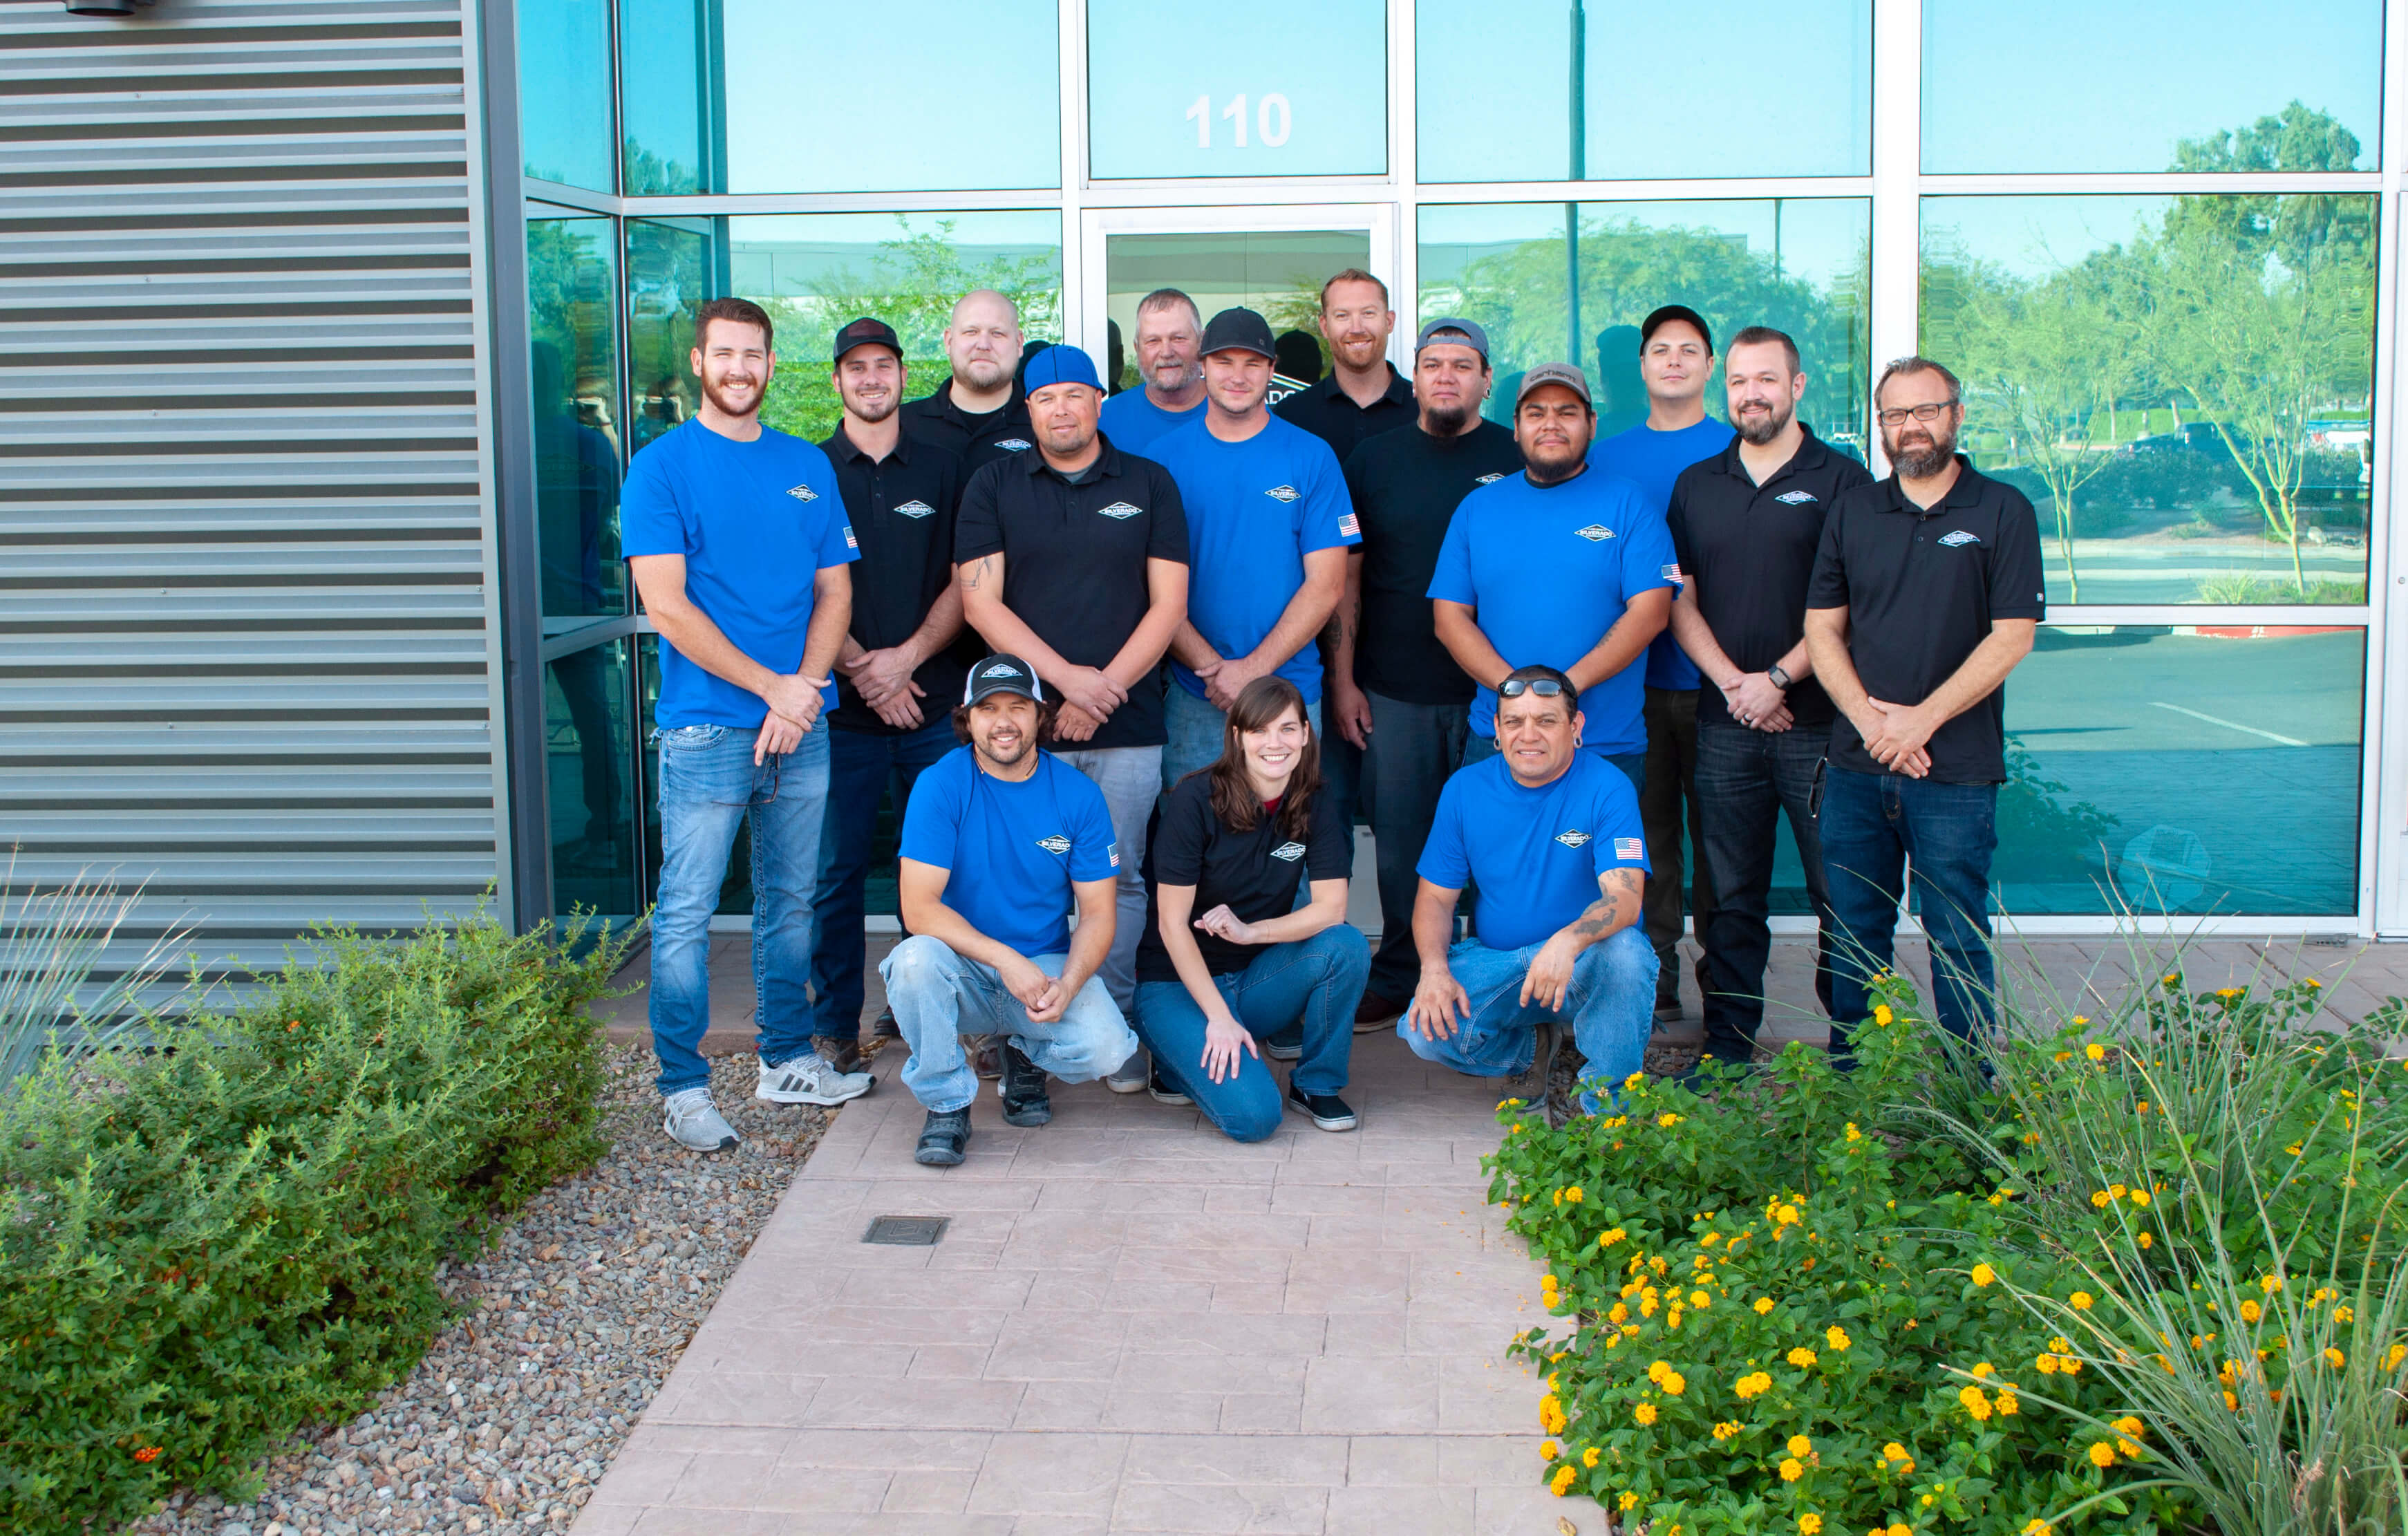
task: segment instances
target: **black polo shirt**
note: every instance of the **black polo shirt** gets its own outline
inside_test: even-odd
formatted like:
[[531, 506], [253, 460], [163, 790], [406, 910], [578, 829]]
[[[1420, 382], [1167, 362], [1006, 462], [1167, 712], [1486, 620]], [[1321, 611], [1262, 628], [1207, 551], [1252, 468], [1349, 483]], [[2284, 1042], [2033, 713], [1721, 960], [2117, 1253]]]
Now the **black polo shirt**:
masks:
[[[1102, 453], [1075, 485], [1047, 467], [1041, 453], [1033, 451], [985, 466], [972, 474], [963, 495], [953, 553], [957, 565], [999, 553], [1006, 558], [1003, 601], [1010, 610], [1069, 663], [1101, 668], [1116, 656], [1151, 606], [1146, 563], [1150, 558], [1189, 564], [1187, 525], [1180, 495], [1168, 469], [1151, 460], [1119, 452], [1101, 435]], [[1159, 745], [1167, 741], [1159, 668], [1138, 685], [1081, 749]]]
[[905, 431], [955, 453], [962, 459], [966, 475], [973, 474], [986, 464], [1033, 447], [1035, 438], [1024, 394], [1016, 382], [1007, 406], [994, 411], [979, 413], [963, 412], [953, 402], [951, 375], [929, 396], [901, 406]]
[[[1850, 655], [1864, 687], [1876, 699], [1918, 705], [1951, 676], [1987, 635], [1993, 620], [2044, 618], [2044, 580], [2035, 510], [2020, 491], [1980, 474], [1959, 454], [1959, 478], [1941, 503], [1926, 511], [1903, 496], [1895, 476], [1842, 494], [1827, 516], [1807, 601], [1810, 609], [1847, 608]], [[2003, 686], [1938, 730], [1928, 743], [1932, 780], [1961, 783], [2003, 782]], [[1835, 765], [1866, 772], [1886, 771], [1870, 756], [1854, 724], [1842, 714], [1833, 723], [1829, 757]]]
[[[1802, 637], [1804, 609], [1828, 510], [1842, 494], [1873, 481], [1861, 461], [1821, 441], [1800, 423], [1804, 438], [1791, 458], [1758, 485], [1747, 473], [1736, 436], [1723, 452], [1684, 468], [1675, 479], [1667, 515], [1679, 564], [1697, 582], [1700, 610], [1725, 653], [1744, 671], [1764, 671], [1790, 652]], [[1836, 711], [1820, 684], [1810, 677], [1797, 682], [1787, 693], [1787, 705], [1799, 728], [1827, 728]], [[1727, 722], [1727, 701], [1710, 679], [1698, 695], [1699, 720]]]
[[1336, 371], [1277, 404], [1274, 414], [1325, 440], [1342, 467], [1354, 450], [1368, 438], [1416, 423], [1419, 412], [1410, 381], [1387, 363], [1388, 380], [1385, 392], [1368, 408], [1360, 407], [1340, 388]]
[[1414, 424], [1368, 439], [1347, 458], [1342, 467], [1362, 534], [1361, 622], [1354, 651], [1354, 678], [1359, 687], [1402, 702], [1427, 705], [1469, 705], [1476, 689], [1435, 634], [1433, 602], [1426, 596], [1447, 528], [1457, 505], [1473, 490], [1524, 469], [1524, 459], [1511, 431], [1484, 419], [1465, 435], [1439, 438]]
[[[859, 544], [860, 559], [849, 567], [852, 584], [851, 637], [867, 651], [899, 645], [917, 631], [953, 577], [950, 560], [963, 475], [960, 459], [938, 446], [900, 435], [893, 453], [877, 461], [852, 443], [841, 423], [821, 445], [833, 464], [848, 519]], [[924, 720], [939, 719], [959, 696], [977, 646], [957, 640], [924, 661], [912, 675], [926, 696], [920, 703]], [[900, 734], [863, 702], [849, 677], [837, 672], [838, 701], [828, 720], [838, 728], [872, 734]]]
[[[1341, 880], [1351, 877], [1354, 849], [1351, 826], [1329, 811], [1326, 788], [1315, 792], [1308, 814], [1308, 830], [1302, 839], [1288, 838], [1276, 811], [1266, 811], [1249, 831], [1234, 831], [1212, 811], [1210, 774], [1197, 773], [1184, 778], [1160, 800], [1149, 828], [1143, 871], [1148, 897], [1148, 915], [1134, 958], [1139, 982], [1176, 982], [1180, 978], [1159, 932], [1159, 885], [1164, 883], [1195, 887], [1194, 917], [1226, 903], [1241, 922], [1260, 923], [1289, 914], [1297, 908], [1299, 880]], [[1217, 976], [1245, 970], [1266, 946], [1240, 944], [1191, 928], [1209, 972]]]

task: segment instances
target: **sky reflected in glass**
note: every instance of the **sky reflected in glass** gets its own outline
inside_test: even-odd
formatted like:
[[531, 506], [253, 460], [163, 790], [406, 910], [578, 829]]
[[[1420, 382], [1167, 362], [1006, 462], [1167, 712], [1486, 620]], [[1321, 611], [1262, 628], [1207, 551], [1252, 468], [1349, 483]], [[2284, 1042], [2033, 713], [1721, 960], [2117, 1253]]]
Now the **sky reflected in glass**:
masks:
[[606, 193], [614, 191], [614, 168], [618, 154], [613, 125], [609, 0], [522, 0], [517, 8], [522, 159], [526, 176]]

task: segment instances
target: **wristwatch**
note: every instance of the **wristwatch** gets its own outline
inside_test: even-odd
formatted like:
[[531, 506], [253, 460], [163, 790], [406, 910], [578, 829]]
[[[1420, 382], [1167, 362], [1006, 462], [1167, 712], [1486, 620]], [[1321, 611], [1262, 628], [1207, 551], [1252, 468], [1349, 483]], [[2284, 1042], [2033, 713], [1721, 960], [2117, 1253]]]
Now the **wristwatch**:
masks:
[[1793, 680], [1777, 662], [1767, 669], [1767, 677], [1776, 688], [1785, 692], [1792, 684]]

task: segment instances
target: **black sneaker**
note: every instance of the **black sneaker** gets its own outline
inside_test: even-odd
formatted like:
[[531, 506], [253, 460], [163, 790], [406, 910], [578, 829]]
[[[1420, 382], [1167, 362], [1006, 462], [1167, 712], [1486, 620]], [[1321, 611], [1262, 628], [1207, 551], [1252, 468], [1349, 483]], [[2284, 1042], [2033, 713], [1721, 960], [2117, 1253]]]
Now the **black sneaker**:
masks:
[[1320, 1129], [1332, 1132], [1348, 1131], [1356, 1128], [1359, 1123], [1356, 1113], [1342, 1098], [1334, 1094], [1312, 1094], [1291, 1084], [1286, 1096], [1287, 1106], [1308, 1115]]
[[1166, 1080], [1157, 1064], [1152, 1070], [1147, 1091], [1154, 1099], [1166, 1105], [1182, 1106], [1193, 1105], [1191, 1097]]
[[969, 1112], [966, 1109], [953, 1112], [929, 1112], [915, 1152], [915, 1160], [922, 1165], [944, 1167], [960, 1165], [965, 1159], [967, 1144], [971, 1134]]
[[1268, 1059], [1285, 1062], [1298, 1060], [1303, 1053], [1302, 1028], [1298, 1026], [1276, 1038], [1260, 1041], [1259, 1048], [1263, 1056]]
[[891, 1006], [882, 1008], [872, 1026], [872, 1039], [901, 1039], [899, 1026]]
[[1052, 1114], [1045, 1075], [1020, 1049], [1005, 1041], [1001, 1046], [1001, 1094], [1004, 1121], [1015, 1127], [1039, 1127], [1050, 1122]]

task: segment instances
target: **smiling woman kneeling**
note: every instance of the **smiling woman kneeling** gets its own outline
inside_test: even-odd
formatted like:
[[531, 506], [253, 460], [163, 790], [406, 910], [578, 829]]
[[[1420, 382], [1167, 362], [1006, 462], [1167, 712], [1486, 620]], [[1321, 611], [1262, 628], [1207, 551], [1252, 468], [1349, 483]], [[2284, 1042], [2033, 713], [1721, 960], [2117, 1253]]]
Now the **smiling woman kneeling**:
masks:
[[[1259, 1043], [1301, 1030], [1301, 1050], [1284, 1100], [1326, 1131], [1353, 1130], [1357, 1117], [1338, 1093], [1346, 1084], [1354, 1016], [1369, 973], [1369, 946], [1361, 932], [1344, 922], [1354, 840], [1322, 795], [1318, 751], [1297, 687], [1274, 674], [1248, 683], [1228, 711], [1221, 758], [1181, 781], [1167, 794], [1147, 843], [1149, 921], [1137, 954], [1136, 1025], [1154, 1061], [1154, 1097], [1172, 1104], [1194, 1100], [1219, 1129], [1240, 1142], [1266, 1140], [1282, 1122], [1283, 1097]], [[1310, 879], [1311, 902], [1297, 908], [1299, 875]]]

